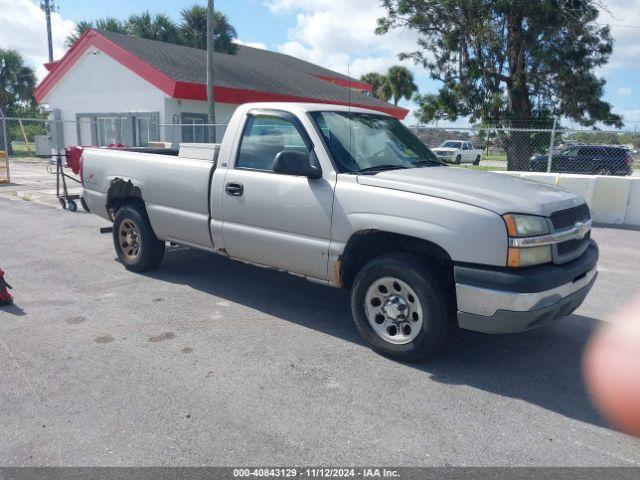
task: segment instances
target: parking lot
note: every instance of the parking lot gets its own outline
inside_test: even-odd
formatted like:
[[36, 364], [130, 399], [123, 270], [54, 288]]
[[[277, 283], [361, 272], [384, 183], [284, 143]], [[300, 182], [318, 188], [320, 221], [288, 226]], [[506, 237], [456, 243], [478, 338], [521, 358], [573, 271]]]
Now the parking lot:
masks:
[[580, 368], [582, 350], [590, 335], [616, 309], [640, 291], [640, 231], [598, 228], [592, 234], [601, 246], [600, 278], [584, 305], [573, 315], [551, 325], [521, 335], [489, 336], [462, 331], [440, 358], [414, 365], [400, 364], [378, 356], [363, 345], [350, 317], [348, 292], [315, 285], [281, 273], [256, 268], [181, 247], [168, 251], [160, 270], [148, 275], [129, 274], [116, 260], [110, 236], [97, 233], [104, 221], [84, 213], [72, 213], [16, 198], [0, 198], [0, 263], [14, 287], [16, 306], [0, 310], [0, 458], [2, 465], [390, 465], [640, 466], [640, 440], [611, 430], [592, 408], [582, 382]]

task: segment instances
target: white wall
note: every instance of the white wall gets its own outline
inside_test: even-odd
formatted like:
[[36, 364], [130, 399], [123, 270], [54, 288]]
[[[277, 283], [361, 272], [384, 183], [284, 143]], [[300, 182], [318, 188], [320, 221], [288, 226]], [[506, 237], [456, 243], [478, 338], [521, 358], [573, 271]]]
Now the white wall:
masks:
[[164, 106], [165, 94], [160, 90], [93, 46], [90, 46], [81, 58], [76, 63], [42, 100], [52, 108], [61, 109], [64, 125], [65, 145], [78, 145], [76, 122], [76, 113], [160, 112], [160, 118], [164, 117]]

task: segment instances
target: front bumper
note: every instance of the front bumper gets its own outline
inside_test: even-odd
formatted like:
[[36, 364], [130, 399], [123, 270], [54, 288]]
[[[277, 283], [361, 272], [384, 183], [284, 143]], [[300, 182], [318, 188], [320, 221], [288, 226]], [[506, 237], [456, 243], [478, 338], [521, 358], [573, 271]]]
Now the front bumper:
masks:
[[458, 323], [461, 328], [487, 333], [514, 333], [528, 330], [569, 314], [579, 307], [595, 282], [597, 275], [598, 247], [592, 240], [587, 250], [580, 258], [562, 265], [547, 265], [519, 270], [459, 266], [455, 266], [456, 291], [458, 310]]

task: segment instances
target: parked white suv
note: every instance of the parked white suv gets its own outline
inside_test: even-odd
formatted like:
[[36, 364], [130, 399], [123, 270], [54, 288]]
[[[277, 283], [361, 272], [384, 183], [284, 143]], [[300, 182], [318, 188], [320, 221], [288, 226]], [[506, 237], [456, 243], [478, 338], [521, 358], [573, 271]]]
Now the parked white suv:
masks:
[[476, 148], [471, 141], [447, 140], [438, 147], [431, 150], [444, 162], [459, 164], [464, 163], [473, 163], [473, 165], [479, 165], [482, 158], [482, 150]]

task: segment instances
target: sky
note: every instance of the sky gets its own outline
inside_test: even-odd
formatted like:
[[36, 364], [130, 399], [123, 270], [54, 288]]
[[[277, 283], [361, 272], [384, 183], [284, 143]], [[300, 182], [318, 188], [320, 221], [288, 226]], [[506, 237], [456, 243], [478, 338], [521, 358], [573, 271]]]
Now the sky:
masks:
[[[417, 36], [411, 31], [396, 31], [380, 37], [374, 33], [377, 18], [385, 15], [378, 0], [216, 0], [216, 8], [226, 14], [238, 32], [238, 42], [289, 54], [355, 77], [370, 71], [383, 72], [392, 65], [403, 64], [413, 70], [420, 93], [436, 93], [440, 84], [429, 78], [425, 71], [408, 60], [400, 62], [397, 57], [399, 53], [415, 49]], [[614, 52], [608, 65], [596, 72], [607, 80], [604, 99], [612, 104], [615, 112], [623, 115], [628, 129], [640, 131], [640, 0], [605, 0], [607, 7], [601, 14], [598, 22], [611, 25], [615, 43]], [[174, 0], [170, 1], [132, 0], [91, 1], [83, 0], [57, 0], [58, 12], [53, 15], [54, 57], [59, 59], [64, 53], [64, 40], [77, 20], [111, 17], [122, 18], [148, 9], [151, 13], [162, 12], [178, 20], [181, 10], [194, 4], [197, 0]], [[46, 24], [38, 3], [31, 0], [0, 0], [0, 48], [16, 48], [42, 79], [46, 72], [42, 64], [47, 61]], [[409, 109], [416, 109], [412, 103], [404, 101], [400, 105]], [[407, 123], [416, 123], [411, 113]]]

